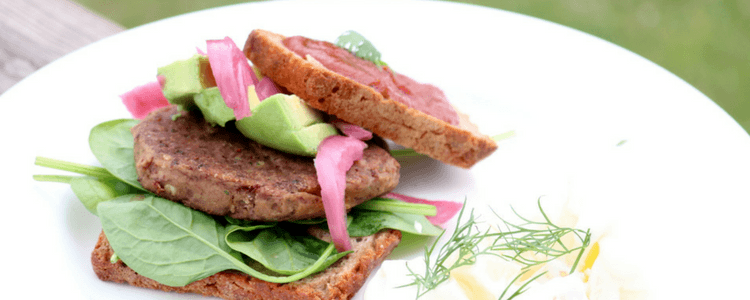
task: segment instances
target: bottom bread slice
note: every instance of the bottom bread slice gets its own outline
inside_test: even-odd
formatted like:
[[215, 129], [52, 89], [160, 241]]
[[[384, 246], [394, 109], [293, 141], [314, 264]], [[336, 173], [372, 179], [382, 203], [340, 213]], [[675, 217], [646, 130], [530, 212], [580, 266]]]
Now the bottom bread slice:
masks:
[[[370, 236], [351, 239], [354, 252], [341, 259], [322, 272], [298, 281], [284, 284], [272, 283], [260, 280], [239, 272], [224, 271], [181, 287], [167, 286], [140, 275], [128, 267], [120, 259], [115, 263], [109, 262], [114, 252], [102, 231], [91, 257], [93, 268], [100, 280], [129, 284], [135, 286], [171, 292], [192, 293], [229, 299], [351, 299], [362, 286], [372, 270], [382, 262], [400, 242], [401, 234], [398, 230], [384, 230]], [[327, 239], [320, 230], [312, 235]]]

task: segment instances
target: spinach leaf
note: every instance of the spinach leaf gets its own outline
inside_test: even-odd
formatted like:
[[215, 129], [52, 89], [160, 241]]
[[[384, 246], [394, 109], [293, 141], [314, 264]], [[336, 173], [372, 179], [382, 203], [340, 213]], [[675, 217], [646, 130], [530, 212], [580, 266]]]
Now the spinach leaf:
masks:
[[414, 203], [410, 203], [398, 200], [386, 198], [377, 197], [356, 206], [357, 209], [364, 209], [374, 211], [379, 211], [410, 214], [415, 214], [427, 216], [435, 216], [437, 213], [437, 209], [435, 205]]
[[241, 229], [247, 231], [252, 231], [258, 229], [266, 228], [274, 226], [277, 222], [262, 222], [258, 221], [246, 220], [236, 219], [228, 216], [224, 216], [224, 218], [229, 225], [235, 225], [240, 228], [236, 228], [233, 230]]
[[276, 226], [276, 223], [265, 223], [249, 224], [232, 224], [227, 227], [226, 238], [236, 232], [240, 233], [244, 232], [246, 233], [250, 233], [254, 231], [270, 228]]
[[138, 189], [145, 190], [139, 183], [135, 166], [134, 153], [134, 141], [130, 129], [140, 121], [132, 119], [120, 119], [104, 122], [92, 128], [89, 137], [89, 145], [94, 155], [102, 166], [108, 170], [112, 175]]
[[324, 218], [315, 218], [311, 219], [300, 220], [290, 221], [286, 221], [289, 223], [303, 225], [314, 225], [326, 222], [326, 219]]
[[97, 205], [102, 202], [111, 200], [127, 194], [136, 193], [138, 190], [123, 182], [114, 178], [99, 178], [86, 176], [84, 177], [75, 177], [70, 179], [69, 183], [73, 192], [86, 208], [89, 211], [95, 215], [97, 215]]
[[48, 181], [59, 182], [69, 184], [77, 197], [88, 210], [95, 215], [97, 214], [96, 206], [101, 202], [110, 200], [122, 195], [139, 192], [139, 190], [123, 182], [112, 175], [109, 171], [104, 168], [75, 163], [42, 157], [35, 158], [35, 164], [40, 166], [54, 169], [82, 174], [87, 176], [51, 175], [34, 175], [34, 179], [40, 181]]
[[224, 228], [220, 226], [209, 216], [173, 202], [153, 196], [135, 195], [127, 195], [107, 202], [100, 203], [98, 210], [103, 229], [113, 249], [124, 263], [140, 274], [169, 286], [183, 286], [193, 281], [198, 280], [227, 269], [238, 269], [244, 264], [223, 244]]
[[[301, 279], [324, 269], [325, 259], [318, 260], [315, 264], [291, 276], [271, 276], [258, 271], [245, 264], [241, 259], [240, 253], [231, 249], [226, 243], [225, 238], [227, 229], [210, 216], [171, 201], [150, 195], [127, 195], [98, 204], [98, 213], [104, 231], [113, 249], [124, 263], [138, 273], [166, 285], [173, 286], [182, 286], [224, 270], [236, 270], [265, 281], [279, 283], [286, 283]], [[331, 244], [321, 256], [328, 258], [335, 249]]]
[[226, 242], [231, 248], [244, 254], [276, 273], [288, 275], [294, 274], [308, 268], [319, 260], [325, 258], [325, 264], [321, 267], [324, 269], [352, 251], [339, 253], [327, 257], [323, 257], [323, 253], [331, 244], [316, 238], [304, 232], [298, 232], [290, 227], [277, 225], [278, 226], [256, 226], [242, 228], [238, 226], [230, 227], [226, 237]]
[[373, 211], [362, 209], [352, 209], [349, 214], [353, 219], [348, 226], [349, 235], [355, 237], [369, 236], [385, 228], [401, 230], [401, 231], [411, 233], [418, 235], [437, 236], [441, 234], [443, 230], [430, 223], [425, 217], [421, 215], [398, 213], [379, 211]]

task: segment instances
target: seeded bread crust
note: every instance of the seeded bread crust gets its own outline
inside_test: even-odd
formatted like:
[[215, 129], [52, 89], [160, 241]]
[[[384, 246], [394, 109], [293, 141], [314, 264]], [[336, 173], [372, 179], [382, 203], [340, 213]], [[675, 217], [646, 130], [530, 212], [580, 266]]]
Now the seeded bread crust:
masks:
[[[105, 235], [101, 233], [91, 257], [93, 269], [100, 280], [128, 284], [139, 287], [178, 293], [192, 293], [232, 300], [291, 299], [308, 300], [337, 299], [351, 299], [364, 284], [367, 277], [391, 252], [401, 240], [401, 233], [396, 230], [385, 230], [368, 237], [352, 238], [352, 245], [355, 252], [346, 256], [322, 272], [298, 281], [285, 284], [269, 283], [238, 272], [224, 271], [181, 287], [167, 286], [140, 275], [125, 265], [122, 261], [109, 262], [113, 252]], [[322, 230], [312, 234], [326, 239]]]
[[264, 75], [303, 99], [311, 106], [348, 122], [365, 128], [382, 137], [446, 163], [464, 168], [469, 168], [496, 150], [497, 145], [489, 136], [479, 133], [475, 125], [470, 123], [467, 116], [459, 113], [461, 123], [457, 127], [398, 102], [385, 98], [374, 89], [327, 69], [315, 60], [303, 58], [286, 48], [281, 41], [286, 37], [272, 32], [256, 29], [251, 32], [244, 47], [245, 54]]

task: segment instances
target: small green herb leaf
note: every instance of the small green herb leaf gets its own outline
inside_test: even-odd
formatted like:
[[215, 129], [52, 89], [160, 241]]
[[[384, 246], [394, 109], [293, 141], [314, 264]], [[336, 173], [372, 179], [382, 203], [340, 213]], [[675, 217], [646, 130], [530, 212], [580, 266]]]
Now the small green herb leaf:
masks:
[[108, 170], [112, 175], [134, 187], [145, 191], [138, 181], [133, 152], [134, 142], [130, 129], [140, 121], [132, 119], [120, 119], [102, 123], [92, 128], [89, 137], [89, 145], [94, 155], [102, 166]]
[[379, 66], [385, 66], [385, 63], [381, 61], [381, 54], [374, 46], [374, 45], [360, 34], [351, 30], [345, 32], [338, 37], [335, 43], [337, 46], [348, 50], [359, 57], [372, 62]]

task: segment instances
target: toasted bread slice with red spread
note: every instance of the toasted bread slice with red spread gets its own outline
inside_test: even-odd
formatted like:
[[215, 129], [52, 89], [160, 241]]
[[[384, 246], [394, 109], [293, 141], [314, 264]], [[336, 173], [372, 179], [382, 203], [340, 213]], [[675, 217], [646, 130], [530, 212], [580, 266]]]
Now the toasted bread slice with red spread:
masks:
[[489, 155], [496, 150], [497, 145], [489, 136], [481, 134], [474, 125], [469, 122], [466, 115], [459, 114], [455, 125], [385, 96], [374, 88], [356, 81], [331, 70], [319, 62], [313, 55], [301, 56], [286, 47], [284, 43], [285, 36], [262, 30], [253, 30], [249, 36], [244, 47], [245, 54], [264, 75], [269, 77], [275, 82], [305, 100], [309, 105], [348, 122], [365, 128], [382, 137], [448, 164], [468, 168]]
[[[315, 300], [326, 299], [351, 299], [363, 285], [369, 275], [391, 252], [401, 240], [401, 233], [396, 230], [384, 230], [370, 236], [350, 239], [354, 252], [344, 257], [323, 271], [295, 282], [283, 284], [266, 282], [238, 272], [224, 271], [181, 287], [167, 286], [140, 275], [120, 261], [114, 263], [110, 262], [113, 252], [106, 237], [102, 231], [91, 257], [92, 264], [96, 274], [101, 280], [129, 284], [134, 286], [179, 293], [193, 293], [235, 300], [285, 299]], [[310, 230], [312, 234], [322, 239], [331, 241], [325, 230]]]

